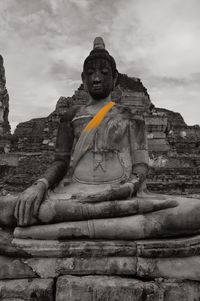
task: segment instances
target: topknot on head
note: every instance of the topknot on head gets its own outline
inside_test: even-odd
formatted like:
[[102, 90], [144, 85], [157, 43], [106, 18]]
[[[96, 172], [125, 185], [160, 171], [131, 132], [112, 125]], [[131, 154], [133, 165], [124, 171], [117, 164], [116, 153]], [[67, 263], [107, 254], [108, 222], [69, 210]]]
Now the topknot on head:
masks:
[[105, 44], [103, 40], [104, 39], [100, 37], [96, 37], [94, 40], [93, 46], [93, 50], [96, 49], [105, 49]]
[[94, 39], [93, 48], [88, 57], [85, 59], [83, 69], [85, 69], [85, 67], [89, 61], [100, 59], [104, 59], [108, 61], [111, 65], [112, 70], [113, 72], [113, 76], [117, 73], [116, 64], [114, 59], [105, 48], [105, 44], [102, 37], [97, 37]]

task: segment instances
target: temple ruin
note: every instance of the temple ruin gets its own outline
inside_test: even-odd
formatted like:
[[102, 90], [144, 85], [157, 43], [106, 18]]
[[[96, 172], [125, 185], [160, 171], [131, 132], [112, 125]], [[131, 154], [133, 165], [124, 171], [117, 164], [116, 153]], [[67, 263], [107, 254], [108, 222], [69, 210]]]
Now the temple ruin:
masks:
[[[184, 194], [200, 194], [200, 128], [198, 125], [194, 126], [188, 126], [180, 114], [163, 108], [155, 108], [146, 89], [139, 78], [131, 77], [120, 73], [118, 87], [113, 91], [112, 96], [115, 101], [131, 108], [132, 114], [143, 114], [146, 123], [150, 160], [150, 170], [148, 178], [148, 186], [150, 190], [167, 193]], [[88, 99], [88, 95], [81, 84], [72, 97], [60, 97], [53, 112], [49, 116], [42, 118], [36, 118], [29, 121], [18, 124], [14, 132], [12, 139], [11, 153], [4, 158], [2, 165], [4, 165], [4, 172], [0, 179], [1, 187], [9, 191], [21, 191], [32, 183], [46, 168], [53, 158], [53, 154], [55, 147], [56, 138], [59, 121], [62, 115], [72, 106], [76, 104], [81, 105], [86, 103]], [[1, 71], [1, 81], [3, 105], [4, 109], [2, 127], [5, 135], [10, 137], [10, 128], [8, 120], [9, 104], [7, 91], [5, 87], [5, 72], [2, 64]], [[4, 147], [7, 140], [2, 139]]]
[[6, 87], [6, 83], [5, 70], [4, 65], [3, 58], [0, 54], [0, 153], [6, 152], [8, 147], [9, 147], [9, 143], [11, 135], [10, 132], [10, 126], [8, 118], [9, 110], [9, 96]]

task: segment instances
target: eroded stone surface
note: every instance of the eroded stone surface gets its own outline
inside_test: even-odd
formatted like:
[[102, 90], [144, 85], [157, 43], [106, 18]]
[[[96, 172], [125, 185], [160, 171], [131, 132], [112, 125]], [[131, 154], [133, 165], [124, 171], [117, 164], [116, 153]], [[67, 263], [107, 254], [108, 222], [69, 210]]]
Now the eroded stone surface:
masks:
[[4, 256], [0, 256], [0, 279], [6, 279], [25, 278], [32, 278], [37, 277], [37, 274], [33, 271], [31, 267], [26, 264], [21, 260], [17, 258], [9, 258]]
[[86, 258], [77, 258], [61, 258], [60, 259], [54, 258], [43, 258], [39, 259], [35, 258], [24, 260], [27, 266], [31, 268], [38, 276], [42, 278], [53, 277], [57, 277], [60, 275], [90, 275], [88, 274], [95, 275], [113, 275], [111, 274], [120, 275], [136, 275], [136, 258], [132, 257], [108, 257], [100, 258], [96, 257]]
[[167, 278], [193, 280], [200, 281], [200, 256], [192, 256], [194, 257], [170, 258], [138, 258], [137, 263], [137, 276], [144, 278], [160, 278], [158, 277]]
[[25, 278], [33, 278], [37, 277], [42, 278], [55, 278], [62, 275], [120, 275], [152, 279], [162, 278], [167, 279], [175, 279], [200, 281], [200, 256], [185, 257], [157, 258], [125, 257], [90, 257], [86, 258], [82, 257], [56, 258], [8, 258], [1, 256], [0, 259], [0, 279]]
[[[93, 241], [89, 240], [83, 241], [75, 241], [72, 240], [66, 241], [46, 240], [20, 239], [12, 239], [12, 247], [16, 250], [22, 251], [23, 253], [32, 257], [92, 257], [129, 256], [136, 256], [136, 243], [127, 241], [125, 244], [123, 241], [107, 241], [103, 240]], [[1, 245], [0, 248], [1, 251]], [[20, 257], [20, 251], [19, 254]]]
[[[61, 275], [113, 275], [130, 275], [145, 278], [169, 278], [186, 279], [200, 281], [200, 266], [199, 245], [200, 235], [196, 236], [176, 239], [144, 240], [131, 242], [131, 241], [79, 241], [43, 241], [35, 240], [15, 239], [11, 242], [16, 251], [20, 249], [19, 258], [0, 256], [0, 279], [44, 277], [57, 277]], [[26, 253], [25, 257], [21, 256]], [[28, 256], [33, 258], [25, 258]]]
[[58, 279], [57, 284], [56, 297], [56, 301], [75, 301], [79, 300], [84, 301], [124, 301], [132, 300], [136, 301], [149, 300], [153, 301], [155, 300], [159, 300], [159, 290], [157, 286], [152, 282], [146, 282], [146, 283], [133, 279], [124, 278], [118, 277], [109, 277], [103, 276], [101, 277], [97, 276], [93, 277], [89, 276], [82, 277], [64, 276]]
[[163, 301], [173, 301], [171, 300], [178, 301], [199, 301], [200, 299], [200, 284], [199, 282], [191, 281], [184, 281], [169, 280], [162, 282], [159, 286], [162, 292], [163, 297]]
[[53, 279], [20, 279], [16, 280], [8, 280], [0, 281], [0, 300], [3, 301], [8, 301], [6, 300], [13, 301], [53, 301]]
[[153, 281], [142, 281], [137, 279], [120, 277], [118, 276], [68, 276], [59, 277], [56, 282], [52, 279], [28, 279], [8, 280], [0, 281], [0, 301], [57, 301], [75, 301], [79, 300], [84, 301], [145, 301], [149, 300], [150, 301], [199, 301], [200, 291], [200, 283], [196, 281], [165, 280], [161, 279]]
[[56, 292], [56, 301], [74, 301], [78, 300], [87, 301], [128, 301], [132, 300], [137, 301], [155, 301], [199, 301], [200, 293], [200, 283], [193, 281], [161, 280], [152, 282], [150, 281], [143, 282], [143, 281], [134, 279], [117, 277], [97, 276], [92, 277], [90, 276], [81, 277], [71, 276], [63, 276], [58, 278]]
[[142, 257], [156, 258], [157, 257], [187, 257], [191, 256], [198, 255], [200, 254], [200, 236], [196, 234], [196, 236], [181, 238], [165, 239], [149, 240], [145, 240], [137, 241], [135, 242], [137, 246], [137, 256]]
[[121, 257], [130, 256], [135, 256], [151, 258], [174, 257], [187, 257], [200, 255], [200, 235], [182, 238], [164, 239], [156, 239], [132, 241], [115, 241], [95, 240], [97, 241], [87, 240], [79, 241], [74, 240], [62, 241], [51, 240], [11, 239], [10, 237], [5, 249], [5, 244], [2, 244], [3, 240], [5, 242], [5, 234], [0, 241], [0, 253], [4, 249], [4, 255], [8, 249], [7, 255], [13, 255], [20, 257], [90, 257], [123, 256]]
[[136, 257], [99, 257], [79, 258], [75, 257], [67, 258], [32, 258], [28, 259], [18, 258], [11, 258], [0, 256], [0, 279], [34, 278], [38, 277], [43, 278], [57, 277], [60, 275], [72, 275], [76, 274], [81, 275], [89, 275], [87, 274], [96, 275], [113, 275], [111, 274], [120, 275], [136, 275]]
[[[200, 235], [196, 236], [176, 239], [144, 240], [131, 242], [115, 241], [44, 241], [35, 240], [14, 239], [12, 243], [16, 250], [20, 250], [19, 258], [0, 256], [0, 279], [20, 278], [31, 277], [39, 277], [43, 278], [50, 277], [57, 277], [61, 275], [104, 275], [136, 275], [143, 278], [150, 278], [154, 279], [159, 277], [168, 278], [187, 279], [200, 281], [200, 266], [199, 245]], [[22, 257], [23, 251], [26, 257]], [[33, 258], [26, 258], [27, 255]]]

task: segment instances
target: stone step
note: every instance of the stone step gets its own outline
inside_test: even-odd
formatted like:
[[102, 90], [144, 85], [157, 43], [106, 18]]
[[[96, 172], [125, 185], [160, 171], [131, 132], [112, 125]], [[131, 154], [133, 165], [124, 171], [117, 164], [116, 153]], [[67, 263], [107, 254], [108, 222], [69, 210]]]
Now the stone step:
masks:
[[[11, 244], [15, 250], [16, 255], [18, 250], [18, 256], [24, 256], [25, 254], [29, 257], [56, 258], [65, 258], [69, 257], [82, 258], [100, 258], [105, 257], [109, 258], [114, 257], [146, 257], [150, 258], [181, 257], [187, 257], [196, 255], [200, 255], [200, 235], [182, 238], [155, 239], [132, 241], [126, 241], [92, 240], [70, 240], [66, 241], [48, 240], [20, 239], [13, 239]], [[0, 242], [0, 252], [2, 251]]]
[[87, 276], [83, 277], [73, 276], [63, 276], [58, 278], [56, 290], [56, 301], [75, 301], [79, 300], [84, 301], [139, 301], [147, 300], [156, 301], [195, 301], [199, 300], [200, 292], [200, 283], [193, 281], [164, 280], [148, 281], [144, 282], [140, 280], [132, 278], [125, 278], [110, 276]]
[[14, 279], [12, 280], [4, 280], [0, 281], [0, 300], [5, 301], [48, 301], [53, 301], [54, 292], [53, 291], [54, 283], [53, 279]]

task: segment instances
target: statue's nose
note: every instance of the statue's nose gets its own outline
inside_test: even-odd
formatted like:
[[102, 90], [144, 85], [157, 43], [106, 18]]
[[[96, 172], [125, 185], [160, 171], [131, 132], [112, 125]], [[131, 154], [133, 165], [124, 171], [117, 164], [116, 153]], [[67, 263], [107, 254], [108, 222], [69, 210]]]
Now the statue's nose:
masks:
[[97, 70], [94, 74], [93, 78], [93, 82], [94, 84], [98, 84], [101, 83], [101, 79], [100, 74]]

